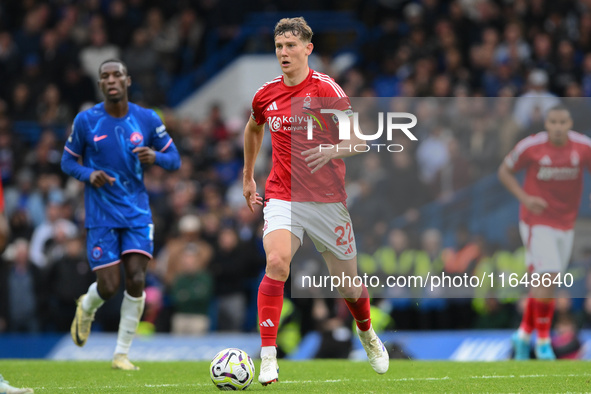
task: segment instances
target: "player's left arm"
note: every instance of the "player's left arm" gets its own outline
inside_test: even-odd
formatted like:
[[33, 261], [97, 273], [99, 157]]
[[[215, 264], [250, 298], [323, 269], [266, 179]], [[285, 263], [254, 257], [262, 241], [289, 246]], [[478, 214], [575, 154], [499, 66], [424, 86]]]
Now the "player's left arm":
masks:
[[[512, 151], [503, 161], [499, 167], [497, 174], [498, 178], [505, 188], [517, 198], [519, 202], [525, 206], [528, 210], [537, 215], [541, 213], [548, 208], [548, 203], [541, 197], [528, 194], [520, 184], [515, 175], [515, 171], [520, 169], [525, 161], [522, 156], [520, 159], [514, 160], [511, 155], [515, 155]], [[516, 160], [521, 160], [521, 162], [515, 163]]]
[[135, 148], [132, 152], [137, 154], [141, 163], [149, 165], [155, 164], [169, 171], [177, 170], [180, 167], [181, 161], [179, 153], [172, 139], [168, 134], [164, 125], [156, 113], [151, 110], [152, 122], [152, 144], [155, 149], [145, 146]]

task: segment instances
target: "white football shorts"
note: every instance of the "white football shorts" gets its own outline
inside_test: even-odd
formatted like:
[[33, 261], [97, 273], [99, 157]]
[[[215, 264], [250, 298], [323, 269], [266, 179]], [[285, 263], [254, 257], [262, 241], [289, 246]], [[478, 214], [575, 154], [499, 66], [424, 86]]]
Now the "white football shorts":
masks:
[[574, 230], [562, 230], [543, 225], [536, 225], [530, 226], [520, 220], [519, 226], [521, 237], [526, 249], [526, 266], [534, 272], [539, 273], [562, 273], [566, 271], [571, 257], [574, 238]]
[[263, 237], [273, 231], [284, 228], [294, 234], [302, 244], [305, 231], [313, 242], [318, 252], [323, 253], [328, 251], [335, 255], [339, 260], [348, 260], [356, 256], [356, 251], [355, 239], [350, 216], [346, 206], [342, 203], [291, 202], [277, 199], [270, 199], [265, 205], [263, 210], [264, 218]]

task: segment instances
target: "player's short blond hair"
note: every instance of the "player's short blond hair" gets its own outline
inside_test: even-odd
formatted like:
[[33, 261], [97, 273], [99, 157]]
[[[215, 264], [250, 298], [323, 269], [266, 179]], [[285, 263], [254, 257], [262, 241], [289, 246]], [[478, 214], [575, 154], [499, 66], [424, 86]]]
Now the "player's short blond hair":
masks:
[[283, 35], [286, 33], [290, 33], [293, 35], [298, 37], [302, 42], [306, 43], [310, 43], [313, 35], [313, 31], [312, 30], [303, 17], [296, 17], [294, 18], [284, 18], [279, 21], [276, 25], [274, 31], [274, 38], [278, 36]]

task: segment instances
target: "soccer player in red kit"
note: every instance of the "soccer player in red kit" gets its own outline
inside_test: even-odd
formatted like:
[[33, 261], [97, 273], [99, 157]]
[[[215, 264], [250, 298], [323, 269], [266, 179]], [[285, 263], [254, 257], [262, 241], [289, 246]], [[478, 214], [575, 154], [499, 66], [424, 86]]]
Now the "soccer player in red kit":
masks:
[[[565, 106], [555, 106], [548, 111], [545, 120], [546, 130], [521, 140], [506, 157], [498, 171], [499, 179], [504, 185], [520, 202], [520, 231], [523, 242], [526, 247], [526, 263], [530, 273], [537, 273], [553, 279], [565, 272], [571, 256], [574, 236], [574, 227], [582, 192], [584, 168], [591, 169], [591, 138], [570, 130], [573, 124], [570, 113]], [[519, 329], [512, 337], [516, 360], [528, 360], [530, 351], [530, 336], [533, 330], [538, 330], [535, 351], [536, 359], [553, 360], [555, 356], [550, 343], [550, 331], [554, 310], [555, 285], [545, 287], [541, 285], [531, 289]], [[523, 169], [527, 172], [522, 188], [513, 173]]]
[[[346, 199], [344, 184], [345, 167], [342, 158], [356, 153], [351, 149], [319, 149], [318, 140], [305, 142], [297, 139], [296, 133], [305, 133], [295, 119], [292, 99], [299, 98], [299, 110], [310, 108], [313, 100], [333, 102], [332, 107], [351, 115], [350, 101], [340, 87], [331, 77], [308, 68], [308, 57], [313, 50], [312, 31], [302, 17], [281, 19], [275, 27], [274, 35], [276, 54], [283, 74], [265, 84], [253, 95], [252, 114], [245, 128], [244, 145], [244, 176], [243, 193], [251, 212], [255, 204], [263, 205], [262, 197], [255, 191], [254, 166], [262, 143], [265, 122], [269, 124], [272, 138], [272, 168], [267, 180], [265, 191], [263, 242], [266, 255], [266, 273], [260, 285], [258, 295], [258, 311], [262, 343], [259, 382], [265, 385], [278, 381], [278, 366], [276, 356], [276, 340], [283, 300], [284, 286], [289, 274], [291, 260], [300, 246], [305, 231], [322, 255], [332, 276], [342, 274], [352, 277], [357, 275], [356, 251], [350, 216], [344, 203]], [[356, 322], [358, 333], [372, 367], [377, 373], [384, 374], [389, 366], [388, 353], [371, 326], [369, 297], [366, 287], [342, 286], [339, 290]], [[351, 148], [352, 140], [339, 142], [334, 121], [330, 118], [333, 144]]]

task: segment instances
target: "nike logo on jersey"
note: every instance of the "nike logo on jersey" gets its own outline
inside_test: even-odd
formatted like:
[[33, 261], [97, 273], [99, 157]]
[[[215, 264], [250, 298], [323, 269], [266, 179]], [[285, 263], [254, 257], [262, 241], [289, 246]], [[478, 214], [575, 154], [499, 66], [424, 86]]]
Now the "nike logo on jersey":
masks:
[[267, 109], [267, 111], [278, 110], [278, 108], [276, 102], [274, 101]]
[[103, 135], [99, 136], [95, 135], [93, 138], [93, 141], [96, 142], [100, 141], [108, 137], [107, 135]]

